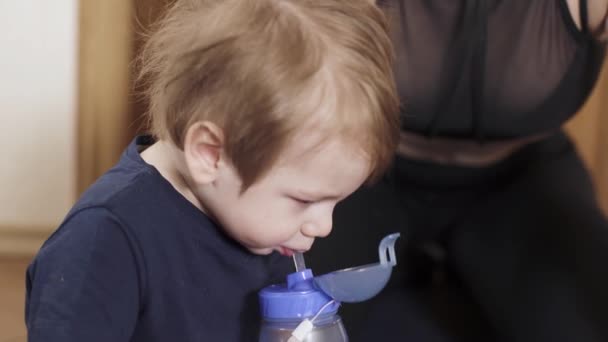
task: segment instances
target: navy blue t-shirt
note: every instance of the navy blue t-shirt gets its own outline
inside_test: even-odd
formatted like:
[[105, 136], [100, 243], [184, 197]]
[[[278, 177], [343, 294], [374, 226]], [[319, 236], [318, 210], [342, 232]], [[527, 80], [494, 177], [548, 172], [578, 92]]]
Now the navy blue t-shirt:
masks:
[[183, 342], [222, 341], [252, 341], [257, 339], [260, 317], [258, 310], [257, 291], [273, 283], [284, 282], [286, 274], [293, 271], [290, 260], [275, 253], [268, 256], [253, 255], [224, 234], [208, 217], [177, 192], [155, 168], [145, 163], [139, 154], [138, 145], [151, 142], [149, 138], [139, 137], [127, 149], [118, 164], [86, 191], [59, 228], [45, 243], [29, 267], [27, 273], [26, 322], [30, 342], [128, 342], [178, 341]]

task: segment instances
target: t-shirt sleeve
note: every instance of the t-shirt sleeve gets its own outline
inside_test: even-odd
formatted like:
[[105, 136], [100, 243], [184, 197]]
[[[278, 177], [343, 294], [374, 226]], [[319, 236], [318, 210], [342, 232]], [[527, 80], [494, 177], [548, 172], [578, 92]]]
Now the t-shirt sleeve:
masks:
[[132, 241], [128, 237], [122, 224], [111, 212], [102, 208], [82, 210], [70, 217], [45, 244], [27, 270], [26, 321], [29, 342], [94, 342], [99, 341], [128, 342], [136, 326], [140, 305], [140, 285], [141, 271], [137, 265]]

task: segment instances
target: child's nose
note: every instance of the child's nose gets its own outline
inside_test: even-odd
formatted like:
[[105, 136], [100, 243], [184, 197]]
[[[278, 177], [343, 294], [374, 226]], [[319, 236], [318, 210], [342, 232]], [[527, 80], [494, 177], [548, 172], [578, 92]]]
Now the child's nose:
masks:
[[328, 215], [325, 215], [316, 220], [312, 222], [309, 222], [303, 225], [302, 230], [303, 234], [309, 237], [326, 237], [331, 232], [333, 223], [332, 218], [332, 214]]

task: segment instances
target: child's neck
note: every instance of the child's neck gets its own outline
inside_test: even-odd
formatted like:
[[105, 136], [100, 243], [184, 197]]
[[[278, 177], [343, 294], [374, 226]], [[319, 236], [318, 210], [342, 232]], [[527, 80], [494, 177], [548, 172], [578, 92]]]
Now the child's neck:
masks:
[[190, 202], [203, 212], [204, 210], [202, 204], [192, 191], [183, 170], [185, 169], [182, 156], [183, 152], [169, 143], [160, 140], [149, 147], [140, 154], [143, 160], [148, 164], [154, 167], [175, 189], [178, 192]]

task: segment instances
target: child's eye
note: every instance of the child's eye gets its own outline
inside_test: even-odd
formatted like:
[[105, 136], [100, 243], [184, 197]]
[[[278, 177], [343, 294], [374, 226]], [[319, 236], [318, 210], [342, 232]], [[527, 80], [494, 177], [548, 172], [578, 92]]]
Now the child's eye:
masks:
[[311, 200], [301, 199], [303, 198], [292, 197], [293, 200], [300, 204], [306, 205], [310, 205], [311, 204], [315, 202]]

